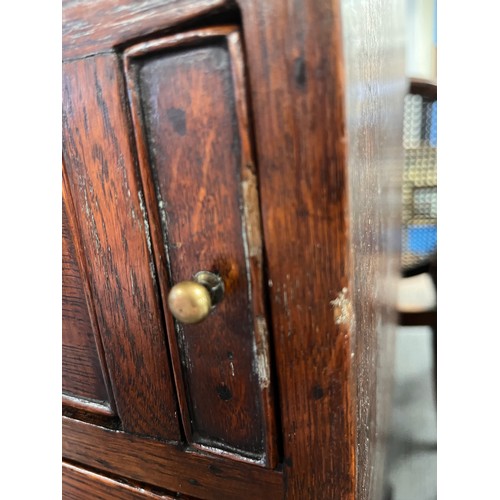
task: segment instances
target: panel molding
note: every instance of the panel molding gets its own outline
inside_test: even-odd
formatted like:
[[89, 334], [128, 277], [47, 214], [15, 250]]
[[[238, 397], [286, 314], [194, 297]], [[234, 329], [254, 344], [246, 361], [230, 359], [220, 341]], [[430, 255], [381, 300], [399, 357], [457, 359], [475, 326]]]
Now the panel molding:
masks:
[[[216, 26], [191, 31], [144, 42], [128, 48], [124, 53], [124, 64], [141, 174], [150, 221], [153, 246], [166, 319], [168, 336], [173, 363], [177, 391], [186, 435], [192, 446], [214, 453], [220, 453], [238, 460], [253, 462], [272, 467], [277, 464], [278, 457], [274, 400], [272, 392], [269, 337], [264, 297], [262, 233], [256, 172], [252, 143], [252, 134], [248, 114], [243, 52], [238, 26]], [[171, 264], [167, 244], [171, 244], [167, 232], [167, 216], [161, 209], [168, 200], [163, 200], [159, 189], [157, 175], [152, 167], [141, 102], [141, 91], [138, 81], [137, 61], [161, 51], [168, 55], [170, 50], [210, 47], [217, 40], [226, 44], [230, 62], [230, 73], [232, 81], [241, 160], [240, 171], [234, 173], [240, 177], [237, 183], [241, 222], [243, 233], [242, 240], [247, 279], [251, 285], [249, 289], [254, 340], [254, 369], [259, 388], [264, 427], [264, 455], [260, 458], [254, 458], [226, 445], [221, 448], [203, 443], [196, 435], [196, 429], [193, 429], [182, 358], [179, 349], [175, 323], [168, 311], [167, 298], [171, 283]]]
[[82, 246], [71, 193], [69, 186], [66, 169], [63, 162], [62, 167], [62, 186], [63, 204], [62, 208], [66, 212], [70, 235], [74, 248], [76, 261], [79, 271], [86, 303], [89, 318], [93, 334], [102, 375], [108, 397], [108, 401], [104, 402], [92, 400], [88, 400], [77, 396], [63, 393], [62, 399], [63, 405], [105, 416], [116, 416], [116, 407], [110, 381], [103, 347], [99, 331], [96, 313], [88, 280], [88, 276], [84, 258], [82, 254]]
[[155, 269], [149, 245], [148, 223], [141, 197], [141, 189], [135, 169], [136, 162], [130, 140], [130, 126], [124, 105], [123, 82], [118, 56], [111, 54], [63, 63], [63, 152], [68, 181], [75, 203], [76, 211], [96, 314], [119, 418], [124, 430], [169, 441], [181, 440], [177, 404], [174, 393], [170, 364], [157, 288]]

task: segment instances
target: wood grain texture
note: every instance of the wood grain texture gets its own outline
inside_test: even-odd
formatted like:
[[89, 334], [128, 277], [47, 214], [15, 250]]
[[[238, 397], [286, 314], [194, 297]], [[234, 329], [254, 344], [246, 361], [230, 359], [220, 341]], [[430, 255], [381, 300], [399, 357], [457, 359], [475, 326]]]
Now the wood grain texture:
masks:
[[[97, 409], [103, 405], [103, 411], [109, 411], [110, 403], [94, 335], [94, 328], [89, 312], [88, 305], [85, 295], [84, 284], [78, 263], [66, 206], [63, 199], [62, 214], [62, 389], [65, 394], [82, 400], [85, 407], [85, 399], [97, 404]], [[69, 397], [65, 402], [70, 403]]]
[[[385, 331], [389, 340], [393, 264], [384, 262], [387, 253], [394, 258], [399, 250], [390, 246], [390, 227], [396, 231], [397, 221], [391, 220], [385, 207], [391, 205], [395, 185], [384, 184], [387, 172], [399, 173], [396, 165], [397, 147], [390, 122], [400, 110], [393, 97], [399, 92], [399, 63], [384, 68], [383, 61], [399, 61], [399, 41], [391, 50], [389, 40], [398, 36], [391, 26], [398, 0], [385, 6], [374, 0], [363, 1], [354, 17], [355, 5], [345, 0], [309, 2], [298, 0], [240, 0], [239, 4], [249, 80], [251, 121], [255, 129], [256, 162], [262, 214], [264, 264], [267, 269], [269, 304], [283, 447], [283, 473], [163, 443], [65, 418], [64, 453], [68, 458], [141, 481], [202, 498], [298, 498], [331, 499], [377, 498], [377, 476], [382, 460], [381, 448], [372, 438], [380, 436], [385, 372], [378, 369], [387, 359]], [[77, 207], [94, 295], [98, 298], [99, 327], [111, 354], [110, 372], [115, 383], [123, 356], [127, 385], [135, 372], [136, 381], [144, 387], [144, 369], [153, 370], [147, 401], [153, 404], [141, 413], [142, 389], [131, 395], [121, 386], [120, 398], [113, 384], [117, 401], [128, 402], [120, 410], [132, 412], [125, 430], [152, 434], [168, 427], [161, 420], [174, 406], [167, 360], [164, 342], [154, 278], [143, 270], [151, 261], [144, 229], [128, 214], [140, 213], [132, 154], [126, 145], [127, 128], [117, 58], [112, 54], [71, 64], [66, 101], [71, 127], [66, 139], [71, 158], [87, 158], [81, 165], [75, 159], [70, 166], [72, 191], [78, 194]], [[148, 2], [158, 8], [136, 16], [136, 4], [123, 0], [113, 7], [108, 0], [94, 0], [90, 3], [72, 2], [65, 4], [75, 38], [65, 36], [65, 57], [81, 57], [96, 51], [114, 51], [179, 25], [217, 3], [191, 2]], [[331, 304], [345, 286], [355, 318], [336, 325]], [[135, 262], [140, 273], [141, 300], [129, 293], [123, 281]], [[117, 169], [104, 168], [105, 163], [91, 158], [96, 135], [105, 146], [105, 159]], [[155, 210], [147, 210], [153, 235], [162, 230]], [[134, 257], [115, 241], [116, 234], [124, 234]], [[109, 290], [120, 290], [119, 301], [102, 302]], [[149, 184], [142, 175], [150, 209], [154, 183]], [[116, 338], [125, 339], [124, 356], [117, 355]], [[146, 353], [144, 363], [137, 362], [135, 352]], [[91, 117], [94, 121], [92, 133], [84, 132]], [[180, 132], [184, 122], [173, 117]], [[153, 237], [153, 246], [158, 263], [159, 253]], [[383, 169], [379, 179], [373, 171]], [[165, 388], [151, 395], [164, 383]]]
[[81, 57], [112, 50], [116, 46], [150, 35], [161, 30], [163, 31], [204, 15], [226, 10], [232, 2], [225, 0], [123, 0], [118, 2], [114, 0], [63, 0], [63, 34], [62, 38], [64, 59]]
[[172, 500], [179, 497], [155, 493], [143, 488], [134, 487], [122, 482], [101, 475], [67, 463], [63, 463], [62, 470], [62, 498], [66, 500], [93, 500], [97, 498], [101, 500], [138, 500], [157, 499]]
[[279, 385], [284, 454], [286, 498], [351, 499], [355, 498], [355, 477], [356, 463], [354, 410], [350, 382], [352, 374], [349, 324], [335, 325], [331, 302], [344, 287], [351, 291], [346, 165], [344, 114], [345, 110], [339, 2], [305, 2], [299, 1], [265, 2], [256, 0], [241, 2], [255, 130], [264, 237], [268, 268], [270, 302], [273, 321], [272, 327]]
[[191, 277], [201, 269], [220, 274], [225, 284], [225, 297], [206, 320], [196, 326], [168, 323], [171, 348], [175, 360], [178, 392], [187, 394], [183, 414], [188, 440], [213, 451], [219, 449], [269, 464], [277, 462], [272, 404], [267, 323], [264, 309], [261, 236], [257, 186], [248, 125], [241, 44], [235, 27], [221, 27], [195, 31], [140, 44], [124, 52], [141, 167], [149, 213], [158, 212], [161, 221], [152, 219], [152, 233], [164, 299], [168, 296], [169, 286]]
[[281, 473], [250, 464], [214, 456], [205, 455], [185, 449], [118, 431], [111, 430], [63, 417], [63, 455], [66, 459], [73, 460], [88, 466], [159, 487], [171, 491], [175, 491], [201, 499], [230, 500], [237, 498], [246, 499], [275, 500], [283, 497], [283, 478]]
[[353, 304], [356, 321], [354, 326], [353, 361], [357, 425], [357, 500], [382, 498], [384, 453], [387, 438], [392, 382], [393, 347], [396, 321], [396, 291], [400, 273], [399, 264], [401, 237], [400, 227], [401, 205], [403, 106], [404, 95], [407, 89], [404, 66], [404, 2], [396, 0], [381, 3], [373, 0], [342, 0], [343, 37], [345, 52], [348, 141], [348, 166], [350, 193], [350, 222], [352, 241], [354, 288], [357, 297]]
[[73, 197], [101, 336], [119, 417], [125, 430], [169, 440], [178, 440], [180, 436], [178, 425], [177, 411], [170, 371], [168, 355], [155, 280], [155, 268], [150, 248], [147, 218], [134, 168], [134, 159], [131, 149], [128, 123], [125, 112], [121, 79], [117, 57], [112, 54], [65, 63], [63, 69], [63, 152], [71, 193]]

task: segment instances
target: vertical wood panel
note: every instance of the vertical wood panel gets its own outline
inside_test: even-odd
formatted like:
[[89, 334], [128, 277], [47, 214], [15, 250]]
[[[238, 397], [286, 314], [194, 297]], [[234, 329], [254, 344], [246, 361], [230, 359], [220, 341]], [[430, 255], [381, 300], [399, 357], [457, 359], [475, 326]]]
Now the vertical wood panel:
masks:
[[147, 218], [141, 192], [134, 174], [134, 158], [131, 150], [129, 125], [126, 116], [118, 61], [116, 55], [104, 55], [63, 64], [63, 121], [64, 159], [79, 226], [100, 330], [118, 413], [125, 430], [171, 440], [179, 439], [177, 411], [170, 371], [168, 355], [155, 282], [155, 267], [151, 253]]
[[[396, 11], [373, 0], [363, 14], [364, 27], [353, 16], [342, 24], [340, 1], [307, 2], [300, 0], [274, 2], [240, 1], [247, 50], [256, 135], [264, 230], [269, 273], [274, 342], [277, 358], [284, 441], [286, 498], [353, 499], [369, 490], [357, 491], [363, 481], [381, 468], [382, 455], [367, 455], [358, 445], [367, 428], [375, 424], [375, 405], [361, 415], [359, 410], [367, 401], [366, 395], [359, 392], [357, 381], [364, 368], [376, 367], [378, 344], [367, 343], [363, 361], [356, 358], [360, 351], [354, 341], [355, 333], [374, 338], [379, 327], [374, 317], [390, 312], [392, 305], [385, 300], [391, 291], [383, 292], [380, 286], [395, 287], [391, 280], [375, 283], [372, 274], [365, 275], [366, 266], [352, 265], [352, 234], [360, 228], [350, 226], [349, 194], [355, 192], [378, 201], [388, 194], [353, 174], [351, 180], [349, 157], [349, 139], [346, 135], [345, 66], [355, 64], [366, 75], [366, 56], [372, 57], [370, 64], [380, 70], [377, 78], [385, 78], [393, 57], [398, 57], [397, 40], [394, 52], [377, 53], [378, 40], [372, 36], [376, 25], [388, 40], [398, 36], [392, 29]], [[361, 88], [354, 83], [350, 91], [372, 98], [377, 107], [349, 108], [351, 123], [363, 122], [381, 130], [381, 135], [369, 137], [360, 127], [356, 139], [365, 144], [367, 154], [377, 147], [389, 154], [394, 146], [394, 131], [387, 127], [386, 116], [400, 109], [397, 86], [403, 76], [398, 67], [393, 67], [396, 87], [386, 86], [384, 96], [373, 87], [374, 79]], [[346, 319], [337, 325], [331, 304], [346, 287]], [[367, 246], [375, 244], [379, 235], [377, 227], [372, 227], [358, 235]], [[374, 156], [366, 154], [366, 169], [383, 169], [388, 173], [393, 165], [375, 162]], [[354, 58], [344, 59], [343, 44], [358, 50]], [[356, 222], [370, 224], [362, 208], [356, 215]], [[355, 315], [368, 320], [362, 323], [369, 331], [363, 332]], [[386, 258], [385, 249], [375, 255], [381, 262]], [[359, 51], [358, 37], [366, 37], [366, 42]], [[372, 287], [373, 293], [363, 294], [363, 286]], [[347, 30], [348, 36], [342, 39], [342, 28]], [[373, 257], [367, 265], [376, 265]]]
[[78, 263], [71, 225], [68, 219], [68, 212], [72, 207], [67, 207], [63, 198], [62, 213], [62, 374], [62, 390], [66, 395], [100, 404], [109, 409], [110, 403], [103, 373], [104, 366], [101, 365], [97, 348], [93, 324], [90, 315], [87, 300], [85, 296], [84, 284]]
[[273, 334], [279, 382], [283, 435], [286, 498], [355, 499], [355, 425], [351, 385], [351, 332], [349, 324], [336, 324], [331, 303], [345, 286], [352, 295], [349, 261], [349, 243], [342, 59], [338, 2], [289, 0], [272, 2], [255, 0], [239, 2], [242, 12], [255, 125], [262, 214], [268, 266], [270, 302], [273, 320]]
[[153, 234], [165, 296], [171, 284], [191, 278], [199, 269], [219, 273], [225, 282], [225, 297], [205, 321], [196, 325], [175, 324], [169, 333], [173, 351], [179, 349], [178, 389], [186, 392], [185, 423], [190, 441], [216, 452], [217, 448], [267, 463], [275, 461], [276, 442], [270, 385], [270, 365], [262, 281], [262, 249], [257, 186], [252, 155], [244, 85], [242, 52], [238, 34], [233, 27], [194, 31], [137, 45], [125, 53], [142, 174], [152, 184], [145, 195], [151, 212], [158, 211], [160, 218], [158, 224], [152, 223]]

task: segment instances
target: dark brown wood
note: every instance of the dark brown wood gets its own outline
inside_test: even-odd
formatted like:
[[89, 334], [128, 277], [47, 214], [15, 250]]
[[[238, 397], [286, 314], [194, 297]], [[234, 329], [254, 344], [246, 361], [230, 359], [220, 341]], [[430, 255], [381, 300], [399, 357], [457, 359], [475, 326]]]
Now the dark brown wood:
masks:
[[63, 457], [84, 464], [90, 467], [109, 472], [172, 491], [176, 491], [202, 499], [223, 499], [234, 500], [235, 498], [273, 500], [283, 497], [283, 478], [280, 472], [266, 469], [252, 464], [239, 462], [212, 455], [205, 455], [149, 439], [143, 438], [119, 431], [110, 430], [72, 419], [63, 417]]
[[411, 94], [420, 95], [425, 98], [429, 100], [433, 101], [437, 100], [437, 83], [427, 80], [420, 79], [414, 78], [410, 78], [409, 93]]
[[63, 398], [68, 405], [73, 404], [107, 414], [111, 414], [110, 401], [94, 335], [94, 328], [85, 294], [84, 284], [78, 264], [76, 252], [67, 212], [66, 204], [63, 199], [62, 224], [62, 369], [62, 382]]
[[63, 463], [62, 472], [62, 498], [69, 500], [94, 500], [97, 498], [100, 500], [127, 500], [167, 499], [181, 498], [169, 495], [153, 492], [142, 487], [136, 487], [104, 476], [71, 464]]
[[355, 497], [355, 425], [351, 385], [351, 342], [349, 325], [335, 325], [331, 301], [346, 287], [350, 290], [346, 163], [342, 53], [339, 2], [252, 2], [241, 2], [253, 107], [264, 236], [268, 264], [269, 290], [273, 322], [272, 326], [280, 394], [285, 473], [286, 498], [345, 499]]
[[[93, 0], [91, 4], [68, 2], [63, 9], [72, 34], [64, 34], [65, 58], [103, 54], [65, 63], [65, 155], [98, 321], [123, 430], [114, 430], [72, 418], [64, 418], [63, 456], [103, 471], [200, 498], [376, 499], [383, 454], [379, 438], [383, 428], [387, 372], [380, 369], [389, 365], [394, 284], [392, 280], [398, 249], [390, 246], [389, 232], [397, 233], [395, 185], [385, 181], [400, 174], [395, 118], [402, 109], [402, 91], [407, 84], [399, 57], [403, 46], [401, 0], [381, 3], [374, 0], [321, 2], [282, 0], [143, 2]], [[177, 442], [177, 446], [136, 434], [180, 440], [163, 321], [167, 327], [177, 381], [177, 392], [189, 440], [200, 443], [186, 417], [205, 386], [210, 401], [213, 381], [195, 380], [186, 388], [173, 335], [173, 322], [163, 302], [173, 281], [193, 272], [187, 261], [213, 266], [213, 259], [203, 260], [210, 248], [199, 233], [212, 240], [215, 233], [236, 263], [239, 277], [247, 265], [235, 243], [237, 226], [248, 239], [249, 282], [267, 299], [271, 350], [256, 352], [272, 361], [267, 365], [276, 373], [275, 398], [282, 462], [278, 471], [236, 460], [251, 449], [248, 430], [238, 436], [231, 433], [240, 453], [221, 457]], [[208, 51], [200, 60], [207, 72], [173, 65], [171, 56], [144, 56], [146, 74], [126, 80], [137, 83], [128, 97], [143, 99], [129, 122], [121, 66], [123, 52], [137, 44], [135, 56], [155, 46], [166, 33], [176, 31], [175, 41], [186, 41], [181, 22], [201, 26], [208, 20], [200, 14], [231, 6], [231, 23], [236, 22], [245, 42], [245, 56], [233, 33], [228, 35], [227, 52], [220, 56], [222, 76], [207, 66], [216, 46], [178, 48], [178, 60]], [[244, 410], [264, 409], [254, 424], [272, 429], [271, 394], [264, 392], [262, 400]], [[214, 194], [194, 156], [222, 159], [205, 175], [223, 176]], [[143, 165], [183, 154], [189, 161], [175, 160], [176, 170], [150, 175]], [[167, 115], [158, 123], [151, 110], [138, 114], [158, 85], [159, 109]], [[218, 433], [237, 423], [229, 417], [218, 430], [210, 407], [206, 418]], [[266, 316], [263, 303], [247, 305], [248, 316]], [[196, 124], [175, 111], [174, 96], [182, 99], [185, 116], [198, 116]], [[229, 355], [219, 361], [221, 381], [231, 367]], [[255, 376], [247, 364], [245, 369], [249, 391], [255, 386]], [[205, 190], [206, 207], [188, 196]], [[222, 147], [204, 149], [211, 132]], [[241, 80], [248, 73], [248, 113]], [[235, 129], [242, 142], [226, 152], [228, 138], [236, 139]], [[204, 80], [206, 89], [198, 88], [191, 104], [185, 96]], [[273, 457], [272, 439], [258, 449]], [[168, 228], [173, 227], [165, 236], [162, 230], [162, 201]], [[204, 253], [185, 245], [194, 236]], [[235, 162], [238, 148], [251, 165]], [[233, 88], [226, 83], [230, 57]], [[198, 362], [203, 355], [190, 349], [188, 355]], [[213, 195], [212, 218], [202, 218], [210, 211], [209, 194]], [[232, 207], [225, 221], [219, 207]], [[195, 398], [187, 398], [195, 383], [199, 388]], [[212, 361], [205, 369], [211, 377], [216, 371]], [[267, 286], [263, 295], [258, 289], [264, 275]], [[174, 199], [175, 210], [168, 213], [168, 198]], [[229, 165], [238, 163], [239, 181]], [[134, 161], [141, 171], [141, 182], [135, 176]], [[255, 422], [242, 413], [245, 427]], [[238, 226], [233, 211], [244, 215]], [[175, 219], [179, 207], [188, 215]], [[239, 207], [233, 207], [239, 185]], [[148, 250], [149, 225], [153, 243]], [[131, 269], [139, 275], [128, 281]], [[256, 140], [252, 153], [251, 128]]]
[[[352, 266], [348, 195], [357, 188], [365, 199], [380, 199], [377, 183], [356, 177], [357, 162], [350, 162], [346, 141], [363, 141], [365, 129], [354, 130], [346, 137], [345, 69], [364, 65], [364, 54], [360, 52], [350, 58], [347, 46], [359, 47], [359, 40], [371, 41], [372, 85], [389, 76], [385, 100], [366, 85], [361, 95], [373, 98], [372, 105], [363, 116], [354, 106], [348, 109], [349, 121], [370, 124], [370, 130], [394, 131], [384, 127], [387, 118], [379, 112], [394, 105], [396, 113], [402, 109], [400, 99], [404, 81], [403, 68], [396, 63], [393, 79], [386, 73], [377, 39], [369, 39], [370, 26], [355, 24], [358, 29], [349, 31], [349, 23], [357, 21], [353, 15], [340, 24], [344, 11], [339, 2], [255, 2], [241, 2], [254, 112], [265, 243], [268, 260], [274, 344], [276, 349], [284, 443], [286, 496], [290, 498], [363, 498], [367, 490], [360, 491], [360, 477], [371, 479], [376, 455], [365, 455], [363, 429], [375, 422], [374, 413], [359, 413], [359, 401], [373, 403], [371, 411], [376, 412], [376, 397], [362, 393], [364, 384], [357, 385], [358, 376], [368, 367], [371, 374], [377, 366], [377, 343], [368, 343], [365, 361], [350, 357], [355, 349], [354, 334], [376, 338], [377, 325], [373, 318], [381, 291], [375, 288], [377, 276], [364, 276], [362, 268]], [[357, 10], [378, 29], [377, 33], [394, 44], [391, 50], [402, 48], [399, 36], [390, 26], [393, 21], [402, 25], [388, 5], [383, 10], [372, 2], [363, 2]], [[335, 324], [330, 303], [345, 288], [355, 306], [354, 323]], [[358, 159], [368, 168], [388, 170], [398, 164], [375, 164], [376, 158], [366, 155]], [[365, 244], [377, 246], [377, 225], [362, 232]], [[391, 137], [391, 143], [379, 142], [382, 152], [401, 150]], [[363, 279], [369, 280], [370, 294], [356, 286]], [[376, 254], [378, 259], [384, 260], [385, 249]], [[389, 213], [385, 210], [379, 220], [386, 221]], [[364, 325], [370, 329], [364, 332], [354, 325]], [[383, 56], [392, 64], [392, 54]], [[343, 41], [341, 27], [346, 29]]]
[[75, 58], [110, 50], [114, 47], [145, 37], [160, 31], [164, 31], [202, 16], [227, 10], [234, 3], [228, 0], [122, 0], [118, 2], [113, 0], [63, 0], [63, 33], [62, 38], [64, 59]]
[[118, 60], [114, 54], [65, 63], [63, 67], [63, 153], [70, 187], [74, 202], [100, 331], [118, 414], [125, 430], [169, 440], [180, 439], [176, 404], [171, 377], [168, 355], [155, 280], [155, 268], [150, 248], [147, 216], [134, 170], [134, 160], [129, 139], [129, 126], [123, 104], [123, 90]]
[[263, 294], [262, 251], [257, 187], [248, 126], [241, 45], [238, 32], [234, 27], [220, 27], [194, 31], [137, 45], [124, 52], [142, 175], [146, 188], [146, 196], [165, 307], [168, 312], [167, 297], [170, 285], [191, 278], [197, 271], [206, 270], [220, 274], [225, 284], [225, 298], [204, 322], [196, 325], [168, 324], [170, 344], [176, 370], [178, 392], [187, 396], [181, 398], [185, 428], [189, 441], [210, 449], [220, 449], [272, 465], [276, 464], [276, 438], [271, 393], [269, 346]]

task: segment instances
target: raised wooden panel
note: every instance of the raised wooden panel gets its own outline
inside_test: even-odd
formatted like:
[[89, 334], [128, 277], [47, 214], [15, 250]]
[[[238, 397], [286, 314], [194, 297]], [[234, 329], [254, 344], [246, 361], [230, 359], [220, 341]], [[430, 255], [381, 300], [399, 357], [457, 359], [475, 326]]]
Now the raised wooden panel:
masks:
[[110, 412], [110, 402], [96, 342], [93, 324], [89, 311], [89, 306], [85, 297], [84, 284], [78, 262], [66, 205], [63, 200], [62, 213], [62, 388], [66, 404], [74, 404], [75, 400], [79, 400], [79, 405], [94, 410], [100, 410], [105, 413]]
[[169, 332], [187, 436], [191, 443], [212, 451], [223, 450], [236, 456], [270, 464], [276, 462], [276, 441], [272, 403], [268, 338], [263, 291], [262, 250], [258, 194], [246, 105], [241, 44], [237, 30], [231, 26], [195, 31], [134, 46], [124, 53], [142, 174], [147, 187], [146, 198], [153, 228], [153, 236], [164, 298], [173, 284], [191, 278], [197, 271], [205, 270], [220, 274], [225, 284], [225, 298], [203, 323], [192, 325], [175, 324], [167, 309]]
[[73, 199], [89, 277], [89, 281], [117, 410], [123, 429], [135, 433], [148, 435], [167, 440], [180, 440], [179, 425], [169, 359], [157, 290], [155, 265], [151, 253], [147, 216], [140, 185], [136, 179], [135, 164], [130, 137], [130, 124], [127, 119], [121, 72], [117, 55], [106, 55], [63, 63], [63, 153], [68, 182]]

